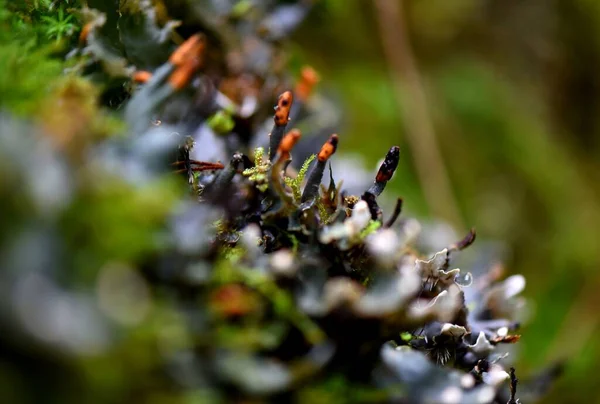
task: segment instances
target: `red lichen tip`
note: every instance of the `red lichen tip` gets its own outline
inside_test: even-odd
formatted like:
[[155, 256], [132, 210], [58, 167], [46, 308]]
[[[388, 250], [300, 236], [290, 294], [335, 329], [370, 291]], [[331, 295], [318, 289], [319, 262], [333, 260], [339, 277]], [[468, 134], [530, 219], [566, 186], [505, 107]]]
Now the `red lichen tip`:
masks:
[[309, 98], [313, 91], [315, 86], [320, 80], [318, 73], [310, 66], [303, 67], [300, 75], [300, 79], [296, 85], [295, 91], [297, 95], [300, 100], [305, 101]]
[[288, 123], [290, 110], [293, 102], [293, 96], [291, 91], [287, 91], [283, 93], [278, 97], [277, 107], [276, 105], [275, 110], [274, 119], [276, 126], [284, 126]]
[[338, 134], [333, 134], [323, 146], [318, 154], [318, 161], [324, 162], [328, 160], [336, 151], [339, 139]]
[[187, 60], [201, 57], [205, 47], [205, 43], [204, 38], [201, 34], [195, 34], [182, 43], [171, 55], [169, 59], [169, 62], [176, 66], [181, 66], [185, 64]]

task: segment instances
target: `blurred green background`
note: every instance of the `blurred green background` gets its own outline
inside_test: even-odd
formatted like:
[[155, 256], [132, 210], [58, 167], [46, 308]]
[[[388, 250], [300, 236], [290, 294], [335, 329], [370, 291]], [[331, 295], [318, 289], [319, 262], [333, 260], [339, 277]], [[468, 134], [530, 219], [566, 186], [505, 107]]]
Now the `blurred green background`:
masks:
[[[566, 372], [545, 402], [600, 402], [596, 370], [600, 356], [600, 315], [600, 142], [600, 2], [591, 0], [384, 0], [363, 1], [329, 0], [320, 2], [294, 37], [295, 58], [312, 64], [322, 75], [321, 89], [337, 92], [345, 112], [344, 148], [362, 153], [372, 165], [392, 141], [403, 149], [402, 165], [394, 182], [395, 192], [404, 197], [406, 213], [422, 218], [441, 217], [461, 231], [475, 225], [480, 239], [497, 239], [508, 244], [506, 267], [510, 273], [523, 273], [528, 281], [526, 295], [532, 303], [533, 319], [523, 330], [519, 368], [522, 375], [557, 359], [567, 359]], [[417, 161], [429, 162], [422, 168]]]

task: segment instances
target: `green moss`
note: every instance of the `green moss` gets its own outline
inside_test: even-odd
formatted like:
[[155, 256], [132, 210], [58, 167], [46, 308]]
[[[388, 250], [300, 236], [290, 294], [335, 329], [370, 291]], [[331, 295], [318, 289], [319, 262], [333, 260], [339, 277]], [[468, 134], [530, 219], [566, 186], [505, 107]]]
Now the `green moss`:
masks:
[[284, 177], [284, 181], [286, 185], [292, 189], [293, 196], [295, 201], [299, 203], [301, 199], [302, 192], [301, 187], [305, 177], [312, 162], [317, 156], [313, 154], [305, 160], [297, 174], [296, 178]]
[[79, 28], [73, 15], [69, 13], [66, 7], [75, 6], [79, 3], [75, 1], [50, 2], [46, 1], [32, 2], [10, 2], [0, 0], [0, 76], [0, 109], [5, 109], [22, 116], [36, 116], [45, 101], [52, 97], [52, 93], [62, 75], [65, 64], [62, 54], [67, 44], [66, 37], [71, 37]]
[[265, 158], [264, 149], [263, 147], [256, 148], [254, 153], [255, 159], [255, 166], [247, 169], [243, 171], [243, 175], [248, 177], [250, 181], [254, 182], [259, 190], [263, 192], [268, 189], [268, 173], [271, 167], [271, 164], [269, 160]]
[[366, 403], [379, 403], [392, 401], [391, 397], [398, 398], [402, 396], [402, 391], [399, 387], [391, 388], [386, 391], [376, 389], [370, 386], [350, 382], [342, 375], [333, 374], [320, 383], [300, 390], [297, 401], [303, 403], [325, 404], [334, 403], [347, 403], [351, 404]]
[[54, 80], [60, 76], [61, 70], [61, 63], [49, 57], [51, 51], [46, 48], [40, 49], [36, 47], [35, 40], [22, 43], [18, 42], [5, 43], [0, 45], [0, 84], [0, 109], [7, 109], [18, 115], [33, 115], [39, 111], [40, 106], [50, 93], [55, 84]]
[[366, 228], [361, 231], [360, 235], [360, 239], [363, 240], [369, 235], [373, 233], [378, 230], [381, 226], [381, 221], [371, 220], [370, 221]]
[[105, 178], [101, 180], [97, 176], [95, 181], [90, 183], [89, 187], [82, 191], [73, 202], [69, 209], [60, 219], [61, 229], [64, 239], [73, 252], [72, 259], [78, 271], [72, 276], [82, 279], [93, 278], [98, 270], [109, 261], [134, 262], [146, 255], [167, 247], [161, 243], [161, 239], [156, 236], [160, 228], [164, 226], [167, 216], [173, 208], [172, 204], [180, 194], [177, 183], [168, 179], [155, 182], [139, 188], [132, 188], [127, 183], [115, 178]]
[[216, 264], [212, 276], [213, 283], [217, 285], [222, 285], [232, 283], [242, 283], [248, 287], [256, 291], [262, 296], [269, 301], [276, 316], [285, 320], [300, 330], [308, 341], [312, 344], [319, 344], [325, 340], [325, 335], [315, 322], [312, 320], [297, 307], [289, 291], [282, 289], [269, 275], [258, 269], [247, 268], [240, 265], [237, 259], [243, 254], [243, 249], [237, 247], [235, 248], [226, 248], [222, 257]]

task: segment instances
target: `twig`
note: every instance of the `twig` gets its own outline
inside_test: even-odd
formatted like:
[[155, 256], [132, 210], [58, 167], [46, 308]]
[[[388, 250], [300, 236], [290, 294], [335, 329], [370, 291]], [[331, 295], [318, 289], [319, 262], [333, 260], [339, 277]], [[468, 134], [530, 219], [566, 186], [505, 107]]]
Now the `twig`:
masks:
[[510, 367], [510, 398], [507, 404], [518, 404], [520, 403], [519, 399], [516, 398], [517, 386], [517, 385], [519, 381], [516, 376], [514, 367]]

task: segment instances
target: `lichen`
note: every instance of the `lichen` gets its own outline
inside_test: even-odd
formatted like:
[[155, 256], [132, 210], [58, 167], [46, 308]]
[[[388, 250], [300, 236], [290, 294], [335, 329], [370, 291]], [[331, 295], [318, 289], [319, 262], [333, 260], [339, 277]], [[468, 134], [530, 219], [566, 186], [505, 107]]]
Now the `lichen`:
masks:
[[[1, 285], [7, 285], [6, 335], [2, 337], [3, 350], [9, 352], [7, 369], [21, 369], [23, 357], [37, 372], [10, 374], [20, 387], [41, 380], [61, 403], [75, 390], [80, 402], [176, 401], [201, 397], [228, 402], [288, 401], [375, 402], [517, 402], [515, 371], [508, 372], [503, 346], [519, 342], [518, 325], [526, 302], [519, 296], [526, 283], [518, 274], [505, 279], [477, 274], [473, 283], [460, 277], [472, 274], [452, 266], [456, 256], [476, 239], [473, 231], [435, 255], [416, 253], [414, 222], [403, 219], [394, 225], [401, 213], [401, 198], [392, 213], [382, 208], [401, 155], [398, 145], [381, 151], [385, 158], [369, 187], [350, 196], [329, 168], [329, 188], [320, 186], [327, 164], [344, 150], [344, 135], [331, 134], [325, 143], [310, 140], [331, 127], [310, 119], [316, 73], [304, 78], [294, 102], [294, 80], [286, 72], [281, 39], [301, 21], [312, 2], [204, 2], [202, 7], [191, 1], [176, 2], [190, 14], [177, 22], [168, 3], [140, 1], [88, 2], [99, 10], [81, 9], [90, 18], [77, 39], [64, 27], [49, 32], [49, 41], [17, 41], [0, 50], [0, 64], [10, 74], [0, 81], [0, 194], [7, 202], [0, 213]], [[53, 53], [46, 47], [60, 36], [68, 51]], [[0, 24], [0, 39], [6, 42], [11, 25]], [[33, 38], [39, 35], [16, 13]], [[57, 14], [63, 25], [75, 19]], [[0, 15], [3, 24], [15, 17]], [[68, 76], [58, 78], [67, 66]], [[298, 169], [296, 177], [284, 175]]]

